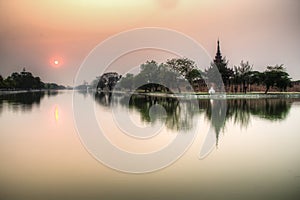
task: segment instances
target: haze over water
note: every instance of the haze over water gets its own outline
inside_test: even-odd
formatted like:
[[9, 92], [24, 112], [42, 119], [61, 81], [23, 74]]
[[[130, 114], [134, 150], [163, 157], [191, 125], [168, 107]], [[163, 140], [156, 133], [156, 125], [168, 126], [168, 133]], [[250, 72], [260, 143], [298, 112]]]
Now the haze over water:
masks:
[[[196, 120], [200, 127], [196, 139], [186, 153], [175, 163], [161, 170], [151, 173], [135, 175], [119, 172], [106, 167], [95, 159], [86, 150], [81, 142], [75, 129], [72, 110], [72, 92], [39, 92], [2, 95], [0, 97], [0, 157], [1, 161], [0, 176], [0, 190], [1, 198], [8, 199], [159, 199], [217, 199], [221, 198], [228, 199], [298, 199], [300, 190], [299, 149], [300, 137], [298, 129], [298, 123], [300, 115], [300, 99], [274, 99], [228, 100], [225, 122], [220, 123], [210, 121], [210, 109], [212, 105], [210, 100], [199, 100], [199, 112], [190, 114], [186, 113], [188, 118]], [[147, 152], [160, 147], [177, 134], [180, 129], [192, 129], [194, 125], [188, 123], [174, 111], [178, 105], [177, 101], [159, 97], [133, 96], [128, 106], [122, 104], [122, 98], [129, 98], [120, 94], [119, 101], [110, 102], [108, 96], [95, 95], [91, 93], [76, 93], [83, 103], [94, 102], [96, 119], [105, 119], [104, 127], [114, 144], [133, 152]], [[135, 141], [121, 132], [114, 122], [110, 107], [112, 105], [120, 112], [128, 112], [132, 120], [139, 126], [152, 125], [158, 121], [164, 122], [165, 126], [159, 134], [147, 141]], [[199, 153], [207, 132], [212, 124], [216, 128], [215, 136], [218, 140], [216, 147], [205, 159], [199, 160]], [[172, 108], [165, 118], [158, 116], [151, 121], [148, 114], [152, 101], [168, 108]], [[130, 141], [136, 145], [128, 145]]]
[[[289, 80], [295, 81], [300, 80], [300, 25], [300, 1], [296, 0], [134, 0], [1, 0], [0, 8], [0, 200], [35, 200], [145, 199], [289, 199], [300, 199], [300, 136], [299, 132], [300, 98], [271, 98], [245, 99], [205, 99], [197, 100], [163, 97], [159, 90], [154, 96], [136, 95], [120, 94], [113, 97], [107, 93], [93, 94], [90, 88], [98, 86], [96, 78], [107, 72], [116, 72], [126, 78], [126, 73], [139, 74], [141, 64], [154, 60], [159, 64], [173, 58], [185, 57], [195, 60], [198, 67], [203, 72], [210, 67], [215, 54], [219, 64], [233, 70], [236, 66], [243, 65], [242, 59], [254, 73], [247, 73], [241, 68], [230, 75], [230, 70], [226, 70], [225, 86], [241, 86], [246, 92], [246, 82], [250, 82], [249, 92], [262, 92], [269, 77], [273, 79], [271, 86], [277, 86], [279, 91], [288, 86]], [[93, 152], [96, 148], [89, 147], [83, 137], [98, 131], [90, 125], [93, 121], [104, 133], [107, 140], [124, 152], [141, 155], [158, 151], [175, 141], [188, 141], [196, 133], [195, 139], [185, 152], [174, 147], [170, 153], [179, 152], [184, 154], [170, 165], [165, 164], [152, 170], [150, 162], [136, 163], [126, 157], [117, 157], [108, 151]], [[125, 168], [130, 166], [139, 171], [142, 166], [150, 167], [151, 173], [130, 174], [97, 158], [103, 155]], [[115, 42], [116, 35], [155, 28], [168, 34], [158, 34], [150, 32]], [[17, 90], [49, 90], [65, 88], [58, 85], [84, 89], [78, 92], [64, 91], [46, 91], [26, 92]], [[121, 117], [129, 128], [138, 128], [143, 130], [132, 134], [116, 123]], [[281, 76], [265, 73], [269, 66], [282, 66]], [[157, 130], [151, 136], [141, 138], [148, 133], [143, 127]], [[196, 46], [180, 42], [179, 38], [191, 39]], [[125, 50], [136, 42], [143, 44], [148, 40], [149, 44]], [[290, 91], [299, 91], [299, 82], [293, 82], [295, 87]], [[88, 108], [92, 109], [91, 115], [80, 115]], [[202, 92], [207, 92], [212, 85], [206, 84]], [[257, 90], [252, 86], [254, 82], [262, 87]], [[100, 46], [99, 54], [90, 53]], [[83, 124], [83, 129], [88, 131], [79, 130], [79, 121]], [[103, 141], [95, 139], [90, 144], [96, 144]], [[172, 37], [171, 32], [184, 37]], [[94, 59], [89, 60], [87, 55], [95, 55]], [[195, 50], [200, 46], [202, 54]], [[156, 158], [160, 161], [169, 156]], [[168, 79], [172, 84], [177, 79]], [[165, 43], [167, 48], [159, 48]], [[102, 60], [112, 57], [108, 62]], [[292, 95], [288, 93], [277, 97]], [[159, 78], [165, 82], [165, 76]], [[155, 40], [159, 45], [152, 45]], [[178, 45], [178, 51], [173, 50]], [[207, 143], [210, 148], [204, 148]]]

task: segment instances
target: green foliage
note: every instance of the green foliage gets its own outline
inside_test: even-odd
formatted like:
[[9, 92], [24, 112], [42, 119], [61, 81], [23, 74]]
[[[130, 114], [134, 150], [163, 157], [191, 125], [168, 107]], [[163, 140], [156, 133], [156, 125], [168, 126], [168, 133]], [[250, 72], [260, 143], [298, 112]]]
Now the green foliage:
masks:
[[171, 68], [174, 72], [179, 73], [182, 77], [186, 79], [191, 83], [192, 80], [190, 75], [192, 72], [192, 71], [197, 69], [195, 62], [187, 58], [182, 58], [176, 59], [178, 58], [174, 58], [170, 60], [167, 60], [166, 65]]
[[256, 84], [258, 85], [263, 84], [264, 74], [258, 71], [251, 71], [250, 76], [250, 84]]
[[170, 92], [170, 88], [171, 89], [177, 88], [180, 93], [181, 91], [180, 86], [184, 79], [188, 80], [190, 83], [201, 78], [202, 72], [197, 69], [194, 61], [185, 58], [174, 59], [169, 60], [165, 63], [158, 64], [155, 60], [147, 61], [140, 66], [140, 73], [134, 76], [133, 74], [128, 74], [120, 80], [119, 84], [120, 88], [132, 90], [135, 86], [138, 89], [144, 90], [145, 92], [150, 91], [159, 91]]
[[62, 85], [59, 85], [55, 83], [43, 83], [40, 78], [41, 77], [36, 77], [31, 74], [33, 73], [26, 71], [24, 67], [23, 69], [20, 73], [16, 72], [14, 72], [9, 76], [5, 79], [0, 75], [0, 89], [5, 90], [32, 90], [51, 89], [55, 90], [60, 89], [66, 89], [66, 87]]
[[267, 69], [264, 71], [263, 76], [263, 82], [266, 87], [265, 93], [267, 93], [271, 87], [276, 87], [280, 89], [282, 91], [286, 91], [287, 87], [290, 87], [291, 85], [291, 79], [283, 66], [284, 65], [277, 65], [273, 66], [267, 66]]
[[59, 85], [55, 83], [45, 83], [44, 88], [50, 90], [65, 89], [66, 89], [66, 87], [62, 85]]
[[[283, 66], [284, 65], [268, 66], [265, 72], [253, 71], [253, 66], [247, 61], [242, 60], [240, 64], [232, 69], [227, 66], [228, 62], [220, 56], [217, 56], [211, 66], [203, 72], [197, 68], [194, 61], [186, 58], [176, 58], [169, 60], [165, 63], [158, 64], [155, 60], [144, 62], [140, 67], [140, 71], [137, 75], [129, 74], [120, 79], [119, 75], [108, 76], [107, 73], [103, 75], [92, 83], [93, 86], [98, 81], [98, 88], [102, 89], [106, 87], [111, 88], [118, 82], [120, 89], [129, 90], [135, 89], [147, 92], [169, 92], [176, 88], [180, 94], [182, 88], [190, 91], [190, 90], [197, 87], [201, 88], [205, 87], [207, 82], [212, 84], [214, 88], [220, 91], [224, 89], [233, 90], [238, 93], [238, 87], [242, 92], [246, 93], [249, 85], [254, 84], [266, 86], [266, 94], [271, 87], [275, 87], [282, 91], [284, 91], [291, 86], [291, 79]], [[186, 84], [185, 80], [186, 80], [190, 83]], [[111, 71], [110, 74], [114, 74]]]
[[217, 89], [221, 89], [223, 86], [221, 81], [225, 79], [222, 78], [222, 76], [219, 71], [218, 67], [214, 64], [213, 65], [213, 62], [209, 68], [205, 70], [205, 73], [209, 83], [213, 84], [215, 85]]
[[148, 61], [140, 66], [141, 72], [140, 70], [140, 74], [144, 79], [145, 77], [146, 82], [157, 82], [158, 72], [159, 74], [158, 67], [158, 63], [156, 61], [152, 60], [153, 61]]
[[199, 69], [192, 69], [191, 71], [187, 73], [186, 78], [191, 84], [193, 81], [201, 79], [204, 75]]
[[136, 86], [137, 86], [141, 89], [144, 89], [145, 91], [149, 90], [150, 91], [155, 90], [155, 92], [158, 88], [158, 84], [155, 84], [159, 82], [159, 67], [157, 62], [153, 60], [152, 61], [148, 61], [140, 66], [141, 71], [140, 72], [137, 76], [137, 78], [135, 82]]
[[8, 77], [4, 80], [0, 81], [1, 88], [19, 90], [42, 89], [44, 88], [44, 84], [41, 80], [40, 77], [34, 77], [31, 73], [26, 71], [25, 68], [24, 68], [22, 72], [19, 73], [15, 72], [13, 73]]
[[253, 67], [250, 65], [248, 61], [246, 62], [245, 62], [242, 60], [239, 66], [234, 66], [234, 80], [235, 84], [242, 84], [242, 89], [245, 94], [247, 91], [247, 87], [250, 82], [251, 78], [252, 70]]
[[240, 66], [234, 66], [234, 76], [233, 81], [235, 85], [235, 92], [237, 92], [237, 86], [241, 84], [242, 91], [246, 93], [248, 84], [252, 84], [263, 85], [266, 87], [265, 94], [266, 92], [266, 95], [270, 88], [275, 87], [279, 89], [281, 91], [286, 91], [287, 87], [291, 87], [292, 86], [291, 81], [291, 79], [283, 66], [284, 65], [267, 66], [266, 70], [263, 72], [256, 71], [252, 71], [253, 67], [249, 65], [249, 62], [247, 62], [241, 61]]
[[222, 85], [221, 81], [223, 81], [223, 82], [225, 86], [229, 86], [230, 84], [230, 82], [233, 77], [234, 72], [233, 71], [231, 68], [227, 67], [228, 63], [225, 59], [223, 61], [223, 59], [221, 60], [215, 60], [208, 69], [205, 70], [206, 75], [208, 79], [208, 81], [216, 85], [217, 88], [221, 89]]
[[134, 85], [134, 75], [130, 73], [129, 73], [124, 77], [122, 77], [119, 83], [119, 85], [123, 88], [127, 89], [131, 91], [133, 89]]
[[2, 76], [0, 74], [0, 89], [5, 88], [4, 80]]
[[[110, 91], [112, 91], [117, 83], [121, 78], [122, 76], [115, 72], [109, 72], [105, 73], [101, 76], [97, 85], [97, 91], [98, 89], [102, 90], [106, 89]], [[87, 85], [86, 83], [85, 85]]]

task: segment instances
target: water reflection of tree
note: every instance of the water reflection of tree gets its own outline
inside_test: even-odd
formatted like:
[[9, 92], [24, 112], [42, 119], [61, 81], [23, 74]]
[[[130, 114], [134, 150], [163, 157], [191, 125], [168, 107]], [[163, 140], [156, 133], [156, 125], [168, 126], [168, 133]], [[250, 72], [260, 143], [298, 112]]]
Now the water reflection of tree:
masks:
[[47, 90], [47, 96], [49, 97], [53, 96], [57, 96], [59, 93], [59, 91], [55, 90]]
[[[153, 122], [158, 121], [164, 122], [167, 128], [180, 131], [189, 130], [193, 127], [193, 118], [196, 113], [195, 112], [194, 106], [193, 102], [189, 101], [180, 101], [176, 98], [164, 97], [156, 97], [144, 95], [134, 95], [130, 97], [129, 103], [129, 107], [139, 111], [141, 115], [141, 119], [146, 122]], [[151, 107], [156, 105], [160, 105], [165, 109], [166, 116], [153, 115], [151, 119], [149, 114]], [[129, 101], [122, 100], [119, 102], [124, 103]]]
[[[139, 112], [142, 120], [148, 123], [152, 123], [158, 120], [164, 122], [167, 128], [174, 130], [189, 130], [195, 125], [193, 120], [194, 116], [204, 111], [206, 118], [214, 129], [218, 143], [219, 135], [223, 130], [228, 122], [231, 121], [235, 124], [244, 127], [248, 127], [251, 121], [251, 116], [256, 116], [260, 118], [272, 121], [282, 120], [286, 118], [290, 110], [292, 99], [242, 99], [220, 100], [198, 100], [197, 104], [200, 108], [195, 109], [193, 104], [189, 100], [183, 101], [185, 100], [180, 101], [176, 98], [164, 97], [159, 97], [144, 95], [120, 95], [118, 99], [115, 103], [125, 107]], [[166, 116], [162, 116], [156, 115], [154, 119], [149, 117], [149, 112], [151, 107], [158, 104], [163, 106], [166, 112]], [[111, 98], [108, 94], [97, 95], [97, 100], [101, 105], [108, 106], [111, 104]], [[196, 114], [195, 110], [199, 110]]]
[[[103, 106], [107, 107], [110, 106], [111, 100], [111, 93], [106, 93], [103, 92], [99, 93], [95, 93], [95, 98], [96, 102]], [[87, 94], [82, 94], [85, 95]]]
[[13, 93], [0, 95], [0, 100], [1, 108], [3, 103], [8, 103], [8, 104], [14, 111], [18, 111], [20, 109], [23, 111], [30, 111], [34, 105], [35, 105], [39, 106], [42, 98], [45, 96], [45, 92], [41, 91], [37, 92], [31, 92], [17, 93]]
[[[196, 113], [195, 110], [195, 103], [190, 101], [179, 101], [178, 99], [169, 97], [161, 97], [145, 95], [131, 95], [133, 96], [126, 95], [122, 95], [111, 97], [111, 93], [99, 93], [94, 95], [96, 100], [100, 105], [107, 107], [111, 105], [118, 104], [131, 110], [139, 111], [141, 118], [141, 120], [147, 123], [153, 123], [159, 121], [165, 123], [166, 127], [172, 130], [176, 130], [180, 131], [189, 130], [193, 127], [193, 118]], [[149, 115], [151, 107], [157, 105], [159, 105], [163, 107], [165, 111], [165, 116], [160, 115], [161, 113], [156, 114], [151, 116]]]
[[291, 107], [291, 105], [294, 100], [290, 99], [261, 99], [256, 102], [252, 101], [252, 103], [250, 100], [250, 111], [252, 115], [255, 115], [265, 119], [273, 121], [277, 121], [285, 119], [287, 117]]
[[[234, 124], [238, 124], [242, 127], [246, 127], [250, 124], [251, 115], [255, 116], [272, 121], [282, 120], [286, 118], [290, 110], [292, 99], [232, 99], [227, 101], [227, 108], [225, 113], [221, 113], [225, 111], [221, 107], [223, 102], [224, 104], [224, 100], [214, 100], [210, 102], [206, 100], [200, 100], [204, 102], [199, 103], [200, 108], [202, 106], [206, 107], [206, 118], [211, 121], [211, 125], [213, 126], [216, 135], [217, 143], [218, 143], [219, 134], [226, 125], [229, 120], [233, 120]], [[215, 112], [214, 116], [212, 116], [212, 108], [221, 111], [219, 112]]]

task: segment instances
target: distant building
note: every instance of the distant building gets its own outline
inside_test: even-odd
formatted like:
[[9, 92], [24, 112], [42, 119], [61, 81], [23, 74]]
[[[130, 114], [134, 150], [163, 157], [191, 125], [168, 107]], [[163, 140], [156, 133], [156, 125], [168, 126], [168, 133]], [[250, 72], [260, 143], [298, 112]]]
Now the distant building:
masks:
[[[231, 81], [233, 77], [233, 70], [226, 65], [228, 65], [228, 61], [224, 58], [223, 57], [221, 53], [220, 42], [218, 38], [217, 43], [217, 51], [214, 59], [209, 68], [205, 70], [208, 79], [207, 81], [209, 84], [213, 84], [217, 87], [215, 88], [218, 92], [218, 90], [223, 90], [221, 89], [225, 86], [224, 90], [225, 89], [227, 91], [230, 89]], [[218, 73], [220, 73], [222, 80], [220, 80], [220, 78], [218, 75]]]

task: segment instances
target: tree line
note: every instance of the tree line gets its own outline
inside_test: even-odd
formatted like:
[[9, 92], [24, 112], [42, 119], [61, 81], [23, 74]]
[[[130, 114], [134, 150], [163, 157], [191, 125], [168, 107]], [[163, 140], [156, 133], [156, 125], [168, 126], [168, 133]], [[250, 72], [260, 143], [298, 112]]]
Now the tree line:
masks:
[[238, 66], [234, 66], [233, 69], [228, 67], [228, 63], [225, 59], [220, 62], [214, 61], [209, 68], [205, 71], [208, 79], [213, 80], [215, 70], [218, 69], [221, 74], [225, 88], [227, 92], [241, 92], [245, 93], [249, 91], [249, 87], [254, 86], [261, 86], [265, 88], [264, 92], [267, 94], [271, 88], [276, 89], [281, 92], [286, 91], [288, 87], [292, 87], [292, 83], [291, 78], [286, 69], [283, 65], [267, 66], [265, 70], [261, 72], [253, 70], [253, 65], [250, 65], [248, 61], [242, 61]]
[[[216, 91], [220, 90], [222, 87], [228, 92], [241, 92], [245, 93], [250, 90], [250, 87], [255, 86], [264, 87], [264, 92], [268, 93], [271, 88], [275, 88], [279, 91], [286, 91], [288, 87], [292, 87], [292, 82], [290, 77], [283, 65], [267, 66], [263, 72], [253, 70], [253, 65], [250, 65], [248, 61], [246, 62], [242, 61], [239, 65], [232, 68], [228, 68], [228, 62], [224, 59], [218, 60], [214, 60], [208, 68], [203, 71], [199, 70], [194, 61], [187, 58], [175, 58], [167, 60], [165, 63], [159, 63], [153, 60], [151, 61], [147, 61], [140, 65], [140, 72], [136, 75], [129, 73], [122, 77], [115, 72], [106, 73], [93, 82], [94, 86], [97, 81], [97, 89], [104, 90], [102, 89], [112, 90], [116, 85], [117, 89], [129, 90], [136, 89], [143, 90], [146, 92], [170, 92], [170, 89], [176, 89], [179, 93], [183, 91], [192, 90], [196, 91], [207, 92], [207, 88], [211, 86], [215, 87]], [[216, 74], [221, 76], [223, 83], [221, 86], [218, 82]]]
[[123, 76], [118, 85], [122, 88], [131, 90], [134, 88], [139, 87], [137, 88], [146, 92], [156, 92], [160, 91], [165, 92], [170, 92], [170, 89], [177, 89], [179, 93], [184, 89], [190, 90], [190, 83], [191, 83], [199, 79], [203, 76], [203, 73], [199, 70], [197, 68], [194, 61], [186, 58], [181, 58], [179, 59], [175, 59], [167, 60], [167, 62], [159, 64], [154, 60], [146, 62], [140, 66], [140, 73], [135, 75], [128, 73], [124, 78]]
[[0, 74], [0, 89], [3, 90], [32, 90], [51, 89], [66, 89], [66, 87], [55, 83], [46, 83], [42, 82], [40, 77], [36, 77], [30, 72], [26, 71], [25, 67], [23, 69], [20, 73], [16, 72], [14, 72], [9, 76], [7, 78], [3, 78]]

